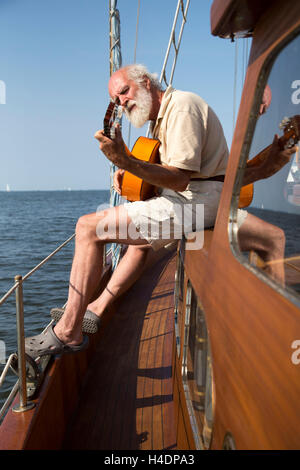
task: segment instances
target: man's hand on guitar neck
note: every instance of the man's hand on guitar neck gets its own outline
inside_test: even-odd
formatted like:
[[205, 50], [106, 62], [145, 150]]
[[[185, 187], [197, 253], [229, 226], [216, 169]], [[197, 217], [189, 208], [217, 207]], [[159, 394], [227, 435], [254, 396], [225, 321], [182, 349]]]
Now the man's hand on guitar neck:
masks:
[[102, 130], [96, 132], [94, 136], [100, 143], [100, 149], [105, 155], [112, 163], [120, 168], [126, 169], [129, 157], [127, 153], [125, 143], [124, 143], [119, 125], [116, 125], [115, 130], [115, 137], [113, 140], [105, 136], [104, 131]]
[[260, 158], [260, 155], [259, 155], [248, 162], [245, 171], [243, 181], [243, 186], [253, 183], [258, 180], [265, 179], [275, 174], [289, 162], [291, 157], [297, 150], [296, 145], [290, 148], [284, 149], [280, 146], [279, 136], [275, 134], [273, 142], [268, 151]]
[[100, 148], [107, 158], [119, 168], [125, 170], [155, 186], [171, 189], [175, 191], [184, 191], [189, 183], [190, 177], [193, 171], [185, 170], [175, 167], [159, 164], [151, 163], [137, 159], [127, 150], [123, 140], [119, 126], [117, 124], [115, 131], [115, 138], [112, 140], [105, 136], [103, 131], [96, 132], [95, 137], [100, 143]]

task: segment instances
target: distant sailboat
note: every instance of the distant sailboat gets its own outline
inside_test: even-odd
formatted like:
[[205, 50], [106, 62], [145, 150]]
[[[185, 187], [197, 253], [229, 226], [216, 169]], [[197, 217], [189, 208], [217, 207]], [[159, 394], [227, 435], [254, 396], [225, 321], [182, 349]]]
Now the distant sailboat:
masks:
[[8, 184], [6, 184], [6, 191], [9, 192], [10, 192], [10, 185]]

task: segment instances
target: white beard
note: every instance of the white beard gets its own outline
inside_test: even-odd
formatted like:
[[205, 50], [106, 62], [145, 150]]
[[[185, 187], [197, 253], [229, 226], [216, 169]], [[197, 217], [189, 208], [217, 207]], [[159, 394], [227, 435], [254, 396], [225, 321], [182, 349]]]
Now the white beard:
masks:
[[[152, 97], [151, 92], [140, 86], [139, 87], [136, 93], [136, 100], [131, 100], [127, 103], [127, 107], [125, 109], [125, 113], [130, 122], [136, 127], [139, 128], [143, 126], [149, 119], [150, 114], [152, 106]], [[130, 110], [133, 105], [135, 105], [134, 109]]]

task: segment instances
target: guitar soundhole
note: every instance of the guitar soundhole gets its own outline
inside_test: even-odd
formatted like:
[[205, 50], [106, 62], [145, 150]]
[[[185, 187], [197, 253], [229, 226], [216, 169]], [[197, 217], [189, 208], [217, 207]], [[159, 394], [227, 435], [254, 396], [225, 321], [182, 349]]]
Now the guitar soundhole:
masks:
[[236, 450], [236, 446], [235, 441], [233, 435], [229, 432], [228, 431], [225, 435], [223, 443], [223, 450]]

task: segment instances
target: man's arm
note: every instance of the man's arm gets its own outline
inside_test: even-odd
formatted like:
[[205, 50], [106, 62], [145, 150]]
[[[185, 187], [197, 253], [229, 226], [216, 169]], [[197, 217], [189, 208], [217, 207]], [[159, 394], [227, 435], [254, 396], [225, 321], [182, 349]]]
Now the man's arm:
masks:
[[127, 154], [120, 130], [117, 126], [114, 141], [105, 137], [103, 131], [99, 131], [95, 134], [95, 138], [100, 142], [100, 148], [107, 158], [115, 164], [118, 168], [129, 171], [129, 172], [153, 185], [174, 190], [175, 191], [184, 191], [188, 185], [192, 171], [185, 170], [170, 166], [145, 162]]
[[256, 157], [249, 161], [244, 173], [243, 182], [243, 186], [253, 183], [259, 180], [268, 178], [276, 173], [284, 166], [289, 162], [292, 155], [296, 152], [297, 148], [296, 145], [288, 149], [284, 149], [280, 147], [279, 139], [277, 135], [275, 135], [274, 139], [269, 151], [266, 156], [266, 157], [261, 160], [258, 160], [257, 164], [255, 163]]

